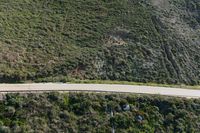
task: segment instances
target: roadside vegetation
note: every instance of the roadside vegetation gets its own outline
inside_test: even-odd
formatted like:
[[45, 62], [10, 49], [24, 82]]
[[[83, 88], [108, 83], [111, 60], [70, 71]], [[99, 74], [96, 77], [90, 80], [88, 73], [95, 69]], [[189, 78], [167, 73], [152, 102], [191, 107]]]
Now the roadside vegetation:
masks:
[[76, 84], [112, 84], [131, 85], [148, 86], [165, 87], [175, 88], [192, 89], [196, 90], [200, 90], [200, 85], [194, 85], [178, 84], [166, 84], [168, 83], [163, 84], [148, 82], [145, 83], [141, 82], [126, 81], [110, 80], [86, 80], [73, 78], [63, 77], [65, 76], [61, 76], [57, 77], [52, 77], [42, 78], [38, 78], [38, 79], [34, 81], [28, 80], [22, 80], [19, 82], [13, 82], [17, 84], [20, 83], [24, 84], [29, 83], [59, 83]]
[[35, 94], [6, 94], [0, 104], [0, 133], [50, 133], [62, 132], [71, 133], [85, 132], [102, 133], [112, 132], [110, 131], [114, 128], [117, 133], [123, 133], [127, 132], [132, 133], [139, 133], [143, 132], [154, 133], [162, 133], [166, 132], [171, 133], [173, 132], [180, 133], [186, 132], [191, 133], [196, 133], [200, 132], [200, 99], [190, 99], [155, 96], [125, 94], [114, 94], [110, 93], [106, 94], [88, 93], [53, 93]]
[[166, 84], [168, 83], [163, 84], [147, 82], [145, 83], [140, 82], [126, 81], [109, 80], [85, 80], [73, 78], [69, 78], [61, 76], [57, 77], [41, 78], [40, 78], [35, 81], [36, 82], [30, 81], [23, 81], [20, 83], [47, 83], [51, 82], [56, 83], [63, 83], [74, 84], [72, 83], [81, 84], [113, 84], [130, 85], [134, 85], [145, 86], [149, 86], [166, 87], [175, 88], [192, 89], [199, 90], [200, 88], [200, 86], [198, 85], [193, 85], [177, 84]]

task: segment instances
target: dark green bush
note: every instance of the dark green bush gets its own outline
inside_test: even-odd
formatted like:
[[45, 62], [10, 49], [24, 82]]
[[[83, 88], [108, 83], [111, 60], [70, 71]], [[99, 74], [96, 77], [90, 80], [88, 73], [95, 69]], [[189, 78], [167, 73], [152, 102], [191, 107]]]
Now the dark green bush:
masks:
[[[159, 132], [193, 132], [195, 133], [200, 132], [199, 123], [200, 117], [199, 115], [200, 99], [190, 99], [156, 96], [152, 96], [125, 94], [104, 94], [82, 93], [46, 93], [44, 94], [25, 94], [20, 96], [19, 94], [7, 94], [7, 98], [0, 102], [1, 109], [0, 110], [0, 132], [4, 133], [14, 132], [18, 133], [33, 132], [68, 132], [72, 133], [81, 132], [98, 132], [96, 133], [110, 132], [114, 128], [116, 132], [148, 132], [152, 133]], [[22, 99], [14, 103], [23, 102], [23, 106], [14, 108], [8, 104], [9, 98]], [[123, 104], [131, 106], [131, 110], [123, 110]], [[68, 98], [68, 104], [62, 105]]]

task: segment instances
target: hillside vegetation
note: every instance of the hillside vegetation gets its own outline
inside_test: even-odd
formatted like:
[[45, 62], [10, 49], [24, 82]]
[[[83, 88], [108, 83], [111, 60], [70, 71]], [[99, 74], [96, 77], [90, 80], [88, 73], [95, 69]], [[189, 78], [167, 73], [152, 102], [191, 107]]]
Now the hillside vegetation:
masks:
[[142, 82], [152, 82], [176, 84], [178, 83], [193, 84], [198, 84], [200, 77], [200, 4], [199, 0], [41, 0], [0, 0], [0, 82], [17, 82], [25, 80], [38, 80], [44, 78], [53, 77], [87, 79], [120, 80]]
[[168, 97], [136, 95], [120, 94], [103, 94], [81, 93], [48, 93], [44, 94], [25, 94], [21, 95], [17, 94], [7, 94], [4, 100], [0, 102], [0, 133], [59, 133], [63, 132], [68, 133], [110, 133], [113, 127], [117, 133], [200, 133], [200, 100], [175, 98]]

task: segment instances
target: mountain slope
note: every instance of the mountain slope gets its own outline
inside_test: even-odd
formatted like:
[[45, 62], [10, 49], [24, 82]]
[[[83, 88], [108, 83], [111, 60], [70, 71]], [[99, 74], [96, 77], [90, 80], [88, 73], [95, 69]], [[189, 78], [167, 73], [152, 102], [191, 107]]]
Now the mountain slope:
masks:
[[200, 32], [199, 28], [200, 20], [200, 2], [197, 0], [153, 0], [149, 1], [141, 0], [112, 0], [108, 1], [104, 0], [60, 0], [54, 1], [45, 0], [41, 1], [23, 0], [16, 1], [8, 0], [0, 0], [0, 68], [1, 82], [9, 82], [25, 80], [36, 80], [47, 77], [65, 77], [85, 79], [100, 79], [123, 80], [144, 82], [177, 83], [196, 84], [199, 82], [200, 62], [200, 40], [199, 36]]

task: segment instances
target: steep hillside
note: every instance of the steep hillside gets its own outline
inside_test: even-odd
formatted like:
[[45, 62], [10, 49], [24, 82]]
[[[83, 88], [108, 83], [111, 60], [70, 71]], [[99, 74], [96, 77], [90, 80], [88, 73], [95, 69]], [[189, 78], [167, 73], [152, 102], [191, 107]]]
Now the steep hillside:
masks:
[[49, 77], [62, 77], [86, 79], [99, 79], [122, 80], [145, 82], [175, 83], [198, 84], [200, 77], [200, 4], [199, 0], [104, 0], [42, 0], [44, 1], [36, 0], [0, 0], [0, 82], [9, 82], [25, 80], [36, 80]]
[[120, 94], [89, 94], [85, 93], [81, 94], [77, 93], [52, 93], [48, 94], [25, 94], [21, 95], [15, 94], [7, 94], [4, 100], [0, 102], [0, 133], [62, 133], [60, 132], [68, 133], [109, 133], [114, 128], [116, 133], [167, 133], [200, 133], [200, 117], [199, 113], [200, 101], [199, 99], [185, 99], [153, 96], [143, 96]]

